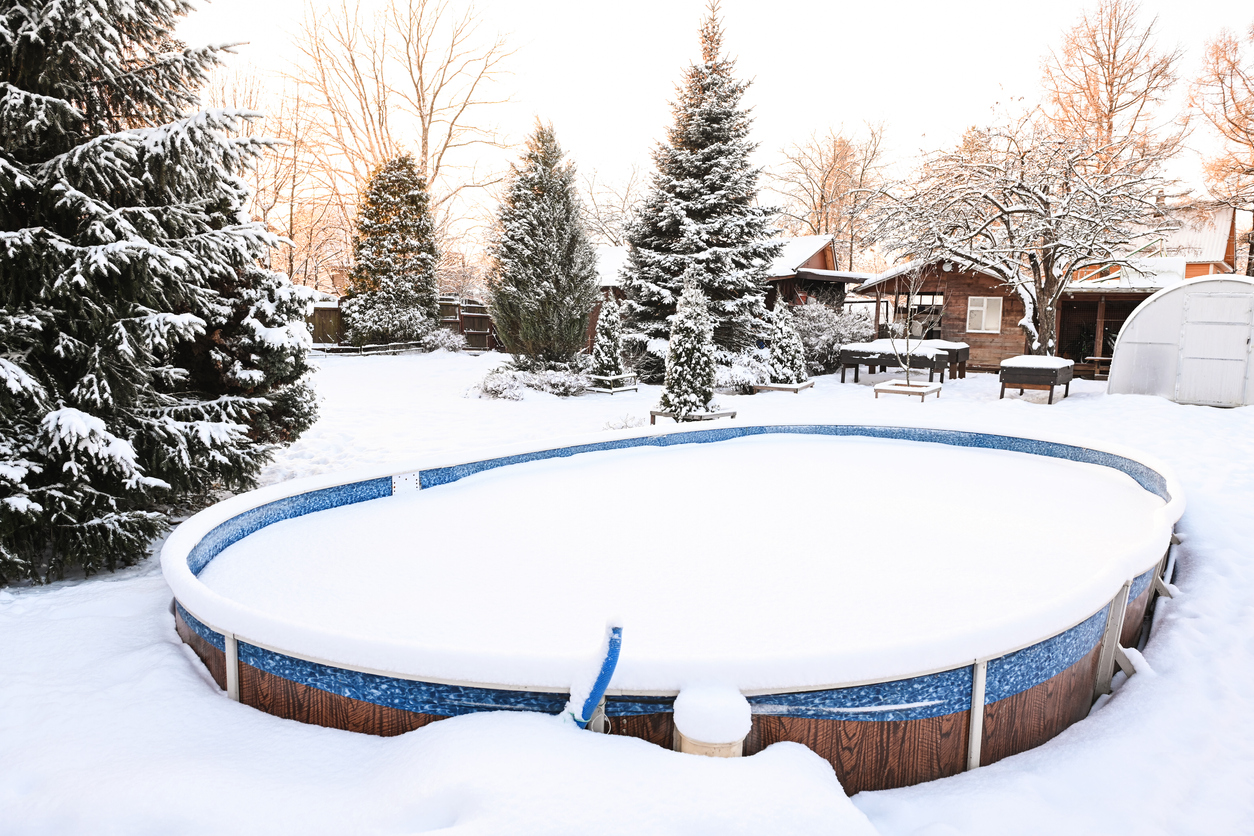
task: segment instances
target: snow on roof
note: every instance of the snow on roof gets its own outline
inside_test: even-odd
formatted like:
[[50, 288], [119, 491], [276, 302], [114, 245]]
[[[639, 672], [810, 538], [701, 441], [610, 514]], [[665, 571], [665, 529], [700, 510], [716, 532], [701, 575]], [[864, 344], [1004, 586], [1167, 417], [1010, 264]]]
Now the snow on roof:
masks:
[[598, 244], [595, 247], [597, 258], [597, 266], [600, 288], [621, 286], [620, 271], [627, 258], [628, 250], [626, 246], [618, 246]]
[[832, 235], [814, 235], [779, 239], [783, 246], [779, 254], [769, 266], [767, 279], [793, 276], [803, 264], [826, 246], [830, 246], [834, 239]]
[[1234, 209], [1230, 206], [1222, 206], [1205, 213], [1198, 213], [1192, 217], [1185, 217], [1181, 228], [1166, 234], [1160, 247], [1152, 247], [1151, 251], [1167, 256], [1182, 257], [1192, 263], [1226, 263], [1228, 243], [1233, 227]]
[[1155, 290], [1182, 281], [1185, 273], [1186, 259], [1182, 257], [1155, 257], [1149, 258], [1130, 259], [1131, 268], [1119, 268], [1105, 276], [1073, 280], [1068, 285], [1068, 291], [1119, 290]]

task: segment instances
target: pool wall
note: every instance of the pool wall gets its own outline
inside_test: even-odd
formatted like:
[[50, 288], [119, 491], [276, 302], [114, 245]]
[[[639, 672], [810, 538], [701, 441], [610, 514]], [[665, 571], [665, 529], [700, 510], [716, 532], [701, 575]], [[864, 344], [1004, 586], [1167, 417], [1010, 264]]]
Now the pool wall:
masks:
[[[232, 698], [277, 716], [340, 729], [383, 735], [401, 734], [445, 717], [490, 710], [561, 712], [569, 696], [566, 689], [445, 681], [314, 658], [266, 640], [266, 617], [213, 594], [195, 578], [225, 547], [276, 521], [408, 490], [427, 489], [494, 468], [523, 462], [628, 447], [712, 442], [775, 432], [899, 439], [1009, 450], [1101, 465], [1122, 471], [1166, 502], [1167, 535], [1183, 509], [1183, 497], [1169, 472], [1137, 454], [1056, 441], [943, 429], [837, 425], [783, 425], [673, 431], [487, 457], [479, 460], [333, 484], [281, 485], [233, 498], [198, 516], [173, 534], [162, 553], [163, 570], [175, 593], [175, 629]], [[803, 743], [831, 762], [847, 792], [905, 786], [992, 763], [1045, 742], [1085, 716], [1097, 695], [1107, 691], [1116, 660], [1115, 643], [1134, 647], [1166, 562], [1166, 554], [1123, 584], [1106, 604], [1071, 626], [1043, 639], [962, 665], [898, 678], [821, 688], [771, 689], [766, 693], [746, 692], [754, 717], [744, 752], [748, 756], [779, 740]], [[624, 693], [611, 687], [605, 704], [612, 731], [672, 748], [674, 691]]]

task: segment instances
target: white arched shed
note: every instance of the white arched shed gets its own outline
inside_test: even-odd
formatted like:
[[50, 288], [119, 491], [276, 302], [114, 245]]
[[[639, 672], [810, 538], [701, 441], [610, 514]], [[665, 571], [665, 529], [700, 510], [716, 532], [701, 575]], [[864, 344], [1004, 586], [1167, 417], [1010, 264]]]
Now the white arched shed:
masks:
[[1254, 279], [1230, 274], [1189, 280], [1161, 289], [1139, 305], [1130, 315], [1119, 334], [1111, 362], [1108, 391], [1113, 394], [1146, 394], [1162, 396], [1180, 403], [1236, 407], [1254, 402], [1254, 384], [1252, 380], [1251, 347], [1254, 334]]

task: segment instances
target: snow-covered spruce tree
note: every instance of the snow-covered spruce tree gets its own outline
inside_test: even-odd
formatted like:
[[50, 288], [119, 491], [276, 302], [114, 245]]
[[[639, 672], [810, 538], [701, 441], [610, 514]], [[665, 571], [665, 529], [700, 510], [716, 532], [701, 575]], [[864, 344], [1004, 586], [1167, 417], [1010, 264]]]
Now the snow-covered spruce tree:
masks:
[[679, 299], [669, 341], [666, 359], [665, 385], [660, 404], [662, 410], [672, 413], [677, 421], [687, 420], [694, 413], [711, 412], [718, 408], [713, 401], [715, 378], [714, 322], [708, 311], [706, 297], [695, 282], [690, 282], [684, 289]]
[[654, 384], [662, 378], [666, 340], [678, 298], [686, 282], [695, 282], [709, 298], [720, 365], [731, 364], [730, 357], [766, 337], [764, 291], [765, 269], [779, 249], [770, 220], [775, 210], [756, 206], [759, 172], [748, 160], [756, 145], [749, 140], [751, 118], [740, 102], [749, 83], [733, 78], [734, 62], [721, 54], [723, 33], [715, 1], [700, 29], [702, 62], [689, 67], [672, 108], [674, 119], [666, 141], [659, 144], [653, 155], [656, 168], [648, 195], [628, 230], [629, 255], [623, 271], [627, 296], [627, 346], [641, 358], [637, 367], [643, 379]]
[[609, 292], [602, 303], [596, 325], [592, 356], [591, 374], [608, 377], [622, 376], [625, 372], [622, 357], [622, 331], [620, 306], [613, 292]]
[[[166, 520], [154, 507], [185, 492], [250, 485], [281, 425], [289, 437], [309, 422], [308, 390], [296, 382], [303, 370], [284, 359], [303, 331], [303, 306], [296, 296], [250, 269], [275, 240], [245, 215], [246, 187], [237, 175], [262, 146], [257, 140], [238, 137], [241, 114], [224, 110], [188, 115], [219, 49], [182, 49], [170, 38], [178, 18], [192, 7], [181, 0], [34, 0], [0, 7], [0, 372], [0, 582], [49, 579], [76, 565], [90, 573], [139, 560]], [[200, 350], [204, 368], [190, 372], [182, 362]]]
[[354, 243], [354, 265], [348, 284], [348, 298], [342, 308], [349, 341], [356, 345], [417, 341], [437, 326], [439, 319], [437, 268], [439, 261], [427, 185], [412, 156], [406, 154], [385, 163], [372, 174], [360, 205]]
[[805, 382], [807, 377], [805, 354], [792, 313], [787, 304], [780, 300], [772, 314], [772, 329], [770, 339], [770, 377], [772, 383], [797, 384]]
[[596, 255], [583, 226], [573, 163], [565, 162], [551, 125], [538, 124], [528, 141], [521, 167], [512, 167], [507, 193], [499, 211], [496, 238], [488, 251], [492, 262], [488, 278], [489, 306], [496, 332], [520, 369], [537, 370], [566, 368], [586, 344], [587, 319], [597, 297]]

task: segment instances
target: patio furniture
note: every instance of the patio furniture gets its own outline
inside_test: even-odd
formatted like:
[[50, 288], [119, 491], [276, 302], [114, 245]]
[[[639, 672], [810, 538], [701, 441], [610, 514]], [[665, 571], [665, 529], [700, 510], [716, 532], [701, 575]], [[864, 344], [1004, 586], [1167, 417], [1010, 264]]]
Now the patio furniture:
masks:
[[1028, 389], [1049, 391], [1048, 403], [1052, 405], [1054, 387], [1064, 385], [1064, 398], [1069, 395], [1069, 385], [1074, 373], [1074, 362], [1068, 359], [1050, 356], [1030, 355], [1022, 355], [1003, 360], [1000, 365], [999, 379], [1002, 385], [999, 399], [1003, 398], [1007, 387], [1019, 389], [1021, 396]]

